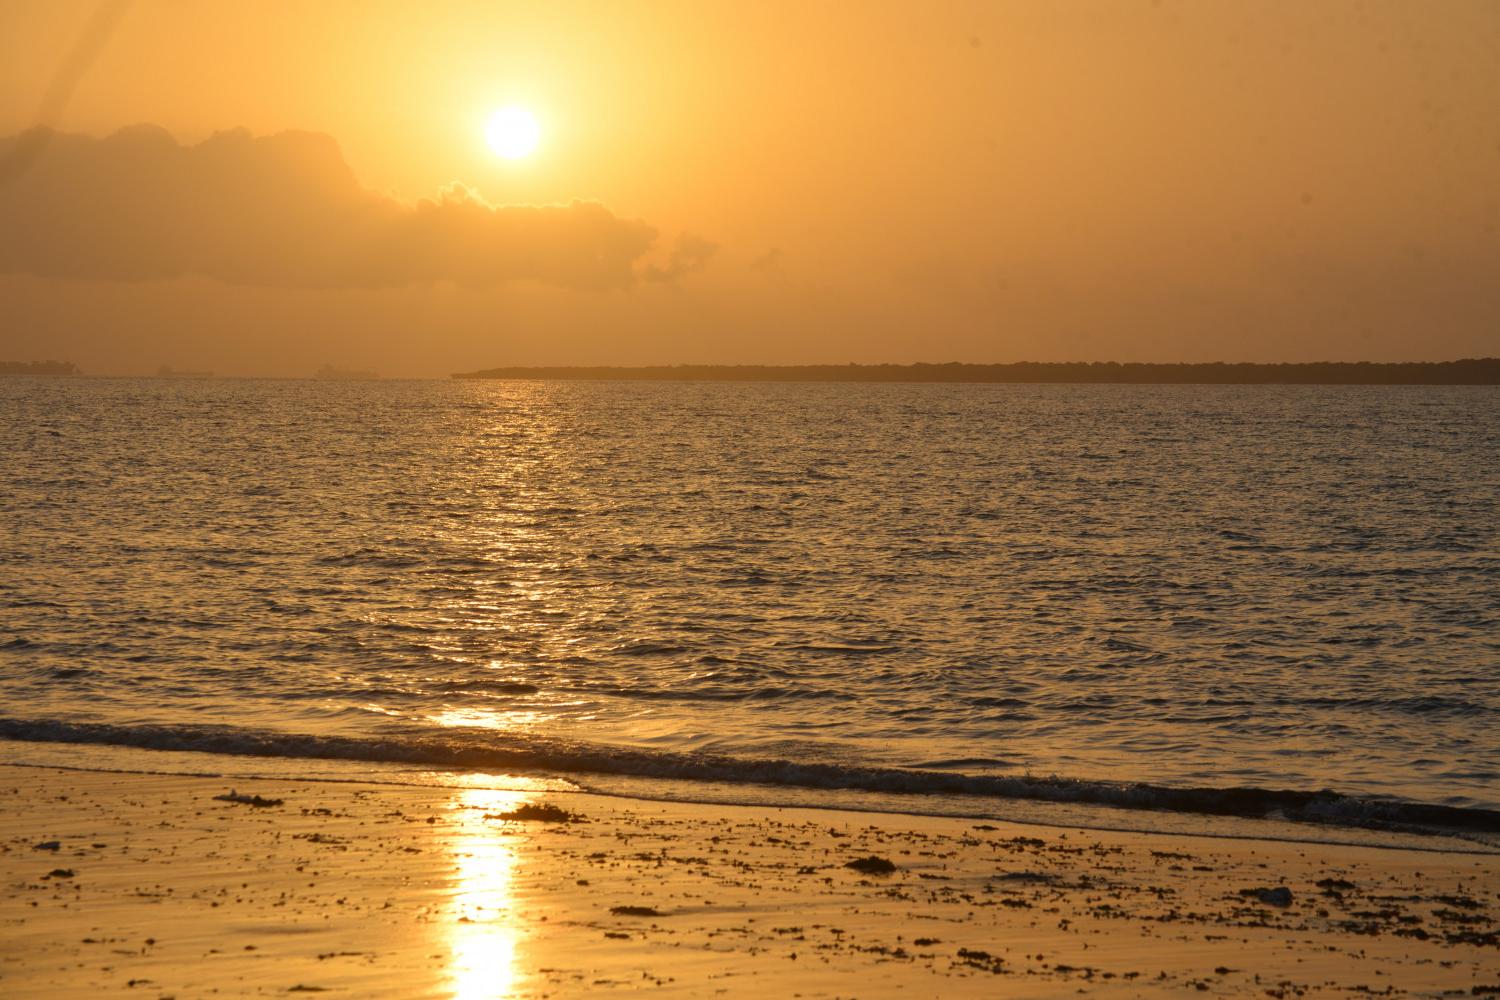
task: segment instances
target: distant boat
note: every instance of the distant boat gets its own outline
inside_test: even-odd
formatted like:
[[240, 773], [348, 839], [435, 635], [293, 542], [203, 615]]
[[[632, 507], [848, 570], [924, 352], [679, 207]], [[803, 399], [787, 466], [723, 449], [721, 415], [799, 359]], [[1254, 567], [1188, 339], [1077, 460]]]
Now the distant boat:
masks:
[[177, 370], [168, 365], [162, 365], [156, 373], [158, 378], [175, 378], [204, 379], [214, 377], [214, 372], [208, 371]]
[[375, 380], [380, 378], [379, 374], [372, 371], [343, 369], [328, 365], [323, 365], [314, 375], [314, 379], [327, 380]]

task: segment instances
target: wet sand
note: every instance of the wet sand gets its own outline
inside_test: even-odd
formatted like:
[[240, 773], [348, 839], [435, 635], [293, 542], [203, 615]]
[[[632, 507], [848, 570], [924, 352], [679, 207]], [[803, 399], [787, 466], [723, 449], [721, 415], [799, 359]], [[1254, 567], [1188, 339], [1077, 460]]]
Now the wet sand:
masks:
[[562, 997], [638, 990], [656, 995], [789, 997], [1155, 995], [1323, 996], [1500, 994], [1500, 857], [1263, 841], [1136, 834], [849, 812], [648, 802], [591, 795], [120, 774], [0, 765], [0, 995], [12, 998], [115, 994], [176, 998], [317, 993], [358, 997]]

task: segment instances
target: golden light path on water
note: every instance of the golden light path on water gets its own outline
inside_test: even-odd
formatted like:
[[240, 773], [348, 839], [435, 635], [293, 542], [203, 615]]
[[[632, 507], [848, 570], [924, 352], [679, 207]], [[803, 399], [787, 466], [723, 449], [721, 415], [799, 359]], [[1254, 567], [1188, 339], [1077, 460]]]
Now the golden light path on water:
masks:
[[511, 996], [518, 984], [517, 952], [523, 941], [517, 910], [516, 886], [517, 852], [497, 824], [483, 817], [512, 810], [533, 798], [530, 792], [483, 789], [462, 789], [455, 796], [454, 807], [460, 833], [452, 848], [454, 862], [453, 919], [448, 925], [449, 983], [454, 1000], [494, 1000]]
[[[425, 721], [447, 728], [530, 732], [559, 718], [559, 709], [579, 716], [591, 701], [552, 693], [522, 708], [514, 706], [515, 698], [538, 695], [529, 675], [538, 661], [567, 662], [583, 643], [556, 625], [601, 620], [606, 612], [576, 590], [562, 586], [569, 568], [554, 555], [567, 548], [548, 512], [574, 504], [573, 491], [554, 482], [557, 468], [569, 468], [568, 429], [558, 421], [546, 384], [512, 384], [484, 394], [491, 405], [506, 404], [507, 416], [498, 421], [485, 406], [462, 436], [454, 461], [481, 469], [470, 488], [494, 498], [454, 526], [437, 532], [454, 550], [480, 554], [493, 568], [474, 590], [435, 602], [429, 621], [446, 631], [431, 642], [434, 652], [455, 664], [491, 675], [488, 684], [501, 686], [489, 694], [496, 705], [443, 705], [422, 715]], [[538, 646], [525, 660], [475, 653], [472, 638], [485, 636], [487, 647]], [[493, 462], [486, 446], [501, 441], [524, 443], [524, 458]], [[482, 677], [462, 695], [471, 699], [487, 687]]]

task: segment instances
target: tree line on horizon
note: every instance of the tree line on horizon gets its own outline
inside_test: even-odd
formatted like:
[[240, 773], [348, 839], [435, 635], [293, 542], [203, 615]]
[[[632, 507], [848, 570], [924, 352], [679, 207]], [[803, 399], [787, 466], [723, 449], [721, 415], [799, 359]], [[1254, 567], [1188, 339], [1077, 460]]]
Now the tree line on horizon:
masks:
[[77, 375], [82, 373], [77, 365], [71, 362], [47, 360], [30, 362], [10, 361], [0, 361], [0, 375]]
[[950, 363], [811, 365], [727, 365], [502, 367], [452, 375], [456, 379], [702, 381], [891, 382], [1194, 384], [1329, 384], [1500, 385], [1500, 358], [1480, 358], [1438, 362], [1184, 363], [1064, 362], [1022, 362], [999, 364]]

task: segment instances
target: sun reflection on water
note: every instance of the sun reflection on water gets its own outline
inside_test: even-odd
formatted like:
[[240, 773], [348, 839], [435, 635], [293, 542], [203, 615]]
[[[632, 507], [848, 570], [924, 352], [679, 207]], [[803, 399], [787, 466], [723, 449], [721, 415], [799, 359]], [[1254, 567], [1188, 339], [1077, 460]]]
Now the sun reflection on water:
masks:
[[449, 938], [451, 989], [456, 1000], [494, 1000], [511, 996], [517, 986], [516, 957], [521, 938], [513, 880], [516, 864], [516, 851], [494, 823], [487, 823], [483, 816], [511, 810], [531, 799], [530, 793], [484, 789], [463, 789], [456, 794], [455, 803], [461, 832], [452, 849], [455, 866], [453, 904], [456, 911]]
[[475, 728], [507, 731], [533, 728], [538, 725], [549, 721], [554, 717], [546, 712], [531, 710], [494, 710], [483, 708], [447, 707], [442, 711], [426, 714], [425, 720], [447, 728]]

